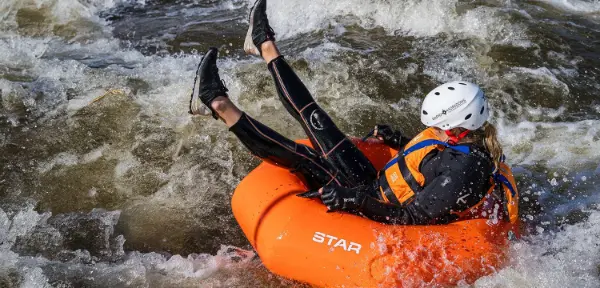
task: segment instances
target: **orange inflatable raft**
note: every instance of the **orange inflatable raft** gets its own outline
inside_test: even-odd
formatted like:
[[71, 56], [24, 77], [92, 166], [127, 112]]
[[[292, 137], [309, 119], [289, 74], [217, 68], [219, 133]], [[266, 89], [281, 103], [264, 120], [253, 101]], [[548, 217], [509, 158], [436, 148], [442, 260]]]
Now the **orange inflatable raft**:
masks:
[[[471, 283], [502, 265], [506, 257], [509, 231], [515, 228], [509, 222], [492, 223], [485, 219], [469, 220], [443, 225], [421, 226], [387, 225], [375, 222], [365, 218], [345, 213], [326, 213], [326, 208], [320, 201], [300, 198], [296, 194], [307, 190], [303, 183], [295, 176], [284, 169], [263, 162], [240, 182], [233, 196], [232, 207], [234, 215], [246, 236], [267, 268], [274, 273], [284, 277], [323, 287], [392, 287], [445, 286], [460, 283]], [[397, 152], [378, 143], [356, 141], [357, 145], [373, 163], [378, 170]], [[309, 146], [309, 141], [299, 141]]]

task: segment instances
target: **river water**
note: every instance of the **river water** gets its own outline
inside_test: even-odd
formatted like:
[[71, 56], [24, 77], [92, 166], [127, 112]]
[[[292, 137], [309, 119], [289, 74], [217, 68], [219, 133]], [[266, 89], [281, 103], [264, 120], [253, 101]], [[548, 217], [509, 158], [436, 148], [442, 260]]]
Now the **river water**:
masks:
[[[302, 285], [271, 275], [254, 255], [232, 215], [229, 202], [236, 185], [257, 163], [221, 123], [205, 117], [190, 117], [186, 111], [195, 68], [208, 46], [221, 48], [219, 65], [232, 99], [247, 112], [290, 138], [303, 138], [302, 130], [280, 105], [265, 64], [242, 53], [250, 2], [241, 0], [0, 0], [0, 287], [293, 287]], [[348, 0], [332, 1], [272, 0], [267, 9], [281, 49], [318, 101], [348, 134], [362, 136], [376, 123], [390, 123], [411, 135], [420, 130], [418, 109], [423, 95], [441, 82], [462, 79], [480, 84], [487, 91], [508, 161], [515, 169], [522, 195], [521, 216], [527, 236], [512, 245], [509, 265], [475, 282], [474, 287], [600, 287], [600, 59], [600, 0], [493, 1], [421, 0]]]

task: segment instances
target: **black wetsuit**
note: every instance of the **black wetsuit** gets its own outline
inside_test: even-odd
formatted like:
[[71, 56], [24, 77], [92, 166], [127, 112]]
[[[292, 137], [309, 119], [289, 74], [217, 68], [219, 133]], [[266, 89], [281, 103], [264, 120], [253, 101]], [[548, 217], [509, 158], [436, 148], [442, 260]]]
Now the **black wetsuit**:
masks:
[[344, 187], [363, 190], [368, 196], [362, 207], [355, 212], [382, 223], [405, 224], [422, 224], [445, 223], [456, 218], [450, 211], [462, 211], [480, 202], [490, 186], [489, 181], [493, 166], [483, 149], [476, 149], [468, 155], [449, 149], [432, 151], [422, 162], [420, 169], [425, 177], [425, 189], [416, 195], [414, 200], [402, 207], [381, 202], [377, 178], [377, 172], [370, 162], [345, 134], [340, 131], [330, 117], [316, 103], [308, 90], [283, 58], [279, 57], [269, 63], [268, 67], [274, 79], [280, 99], [286, 108], [302, 125], [314, 148], [299, 144], [283, 136], [245, 114], [230, 129], [253, 154], [266, 161], [289, 169], [303, 179], [310, 189], [316, 189], [332, 183]]

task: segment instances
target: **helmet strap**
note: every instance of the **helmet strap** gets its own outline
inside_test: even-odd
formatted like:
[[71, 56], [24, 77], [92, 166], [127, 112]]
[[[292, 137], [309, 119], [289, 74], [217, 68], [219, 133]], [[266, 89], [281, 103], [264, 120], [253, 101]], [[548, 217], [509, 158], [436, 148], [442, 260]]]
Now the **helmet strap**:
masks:
[[450, 130], [444, 130], [445, 133], [449, 138], [447, 142], [451, 145], [455, 145], [461, 140], [467, 136], [471, 131], [470, 130], [466, 130], [462, 132], [458, 135], [457, 136], [453, 134]]

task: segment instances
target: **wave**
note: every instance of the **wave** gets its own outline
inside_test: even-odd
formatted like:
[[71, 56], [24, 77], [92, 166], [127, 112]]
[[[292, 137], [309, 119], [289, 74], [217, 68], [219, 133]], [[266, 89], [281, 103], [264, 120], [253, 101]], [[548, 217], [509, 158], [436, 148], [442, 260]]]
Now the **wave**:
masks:
[[600, 252], [600, 247], [597, 243], [600, 238], [600, 211], [593, 209], [585, 212], [590, 214], [586, 221], [573, 225], [567, 225], [558, 233], [536, 235], [516, 244], [511, 247], [511, 262], [507, 268], [502, 269], [495, 275], [480, 278], [473, 286], [477, 287], [519, 287], [530, 286], [554, 288], [577, 286], [575, 287], [600, 287], [600, 280], [598, 276], [598, 261], [597, 256]]
[[596, 0], [537, 0], [541, 2], [547, 3], [553, 6], [569, 12], [584, 14], [594, 14], [600, 12], [600, 1]]
[[0, 31], [18, 33], [22, 35], [37, 36], [60, 36], [72, 40], [84, 41], [90, 37], [97, 38], [101, 35], [106, 37], [108, 30], [106, 21], [98, 16], [98, 12], [114, 7], [120, 4], [144, 4], [145, 0], [4, 0], [0, 2]]
[[389, 34], [398, 33], [411, 36], [422, 37], [435, 36], [441, 33], [445, 33], [483, 39], [501, 44], [507, 44], [528, 45], [527, 35], [524, 28], [518, 24], [512, 23], [506, 16], [507, 9], [513, 9], [510, 7], [470, 6], [457, 0], [442, 0], [424, 1], [414, 0], [394, 1], [372, 0], [367, 1], [357, 0], [332, 1], [320, 0], [307, 2], [299, 0], [269, 2], [268, 13], [275, 31], [284, 37], [291, 37], [296, 35], [330, 27], [343, 26], [354, 23], [368, 29], [379, 26], [384, 28]]

